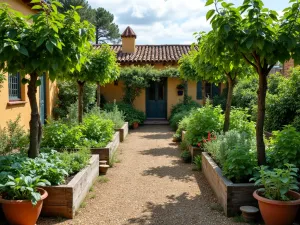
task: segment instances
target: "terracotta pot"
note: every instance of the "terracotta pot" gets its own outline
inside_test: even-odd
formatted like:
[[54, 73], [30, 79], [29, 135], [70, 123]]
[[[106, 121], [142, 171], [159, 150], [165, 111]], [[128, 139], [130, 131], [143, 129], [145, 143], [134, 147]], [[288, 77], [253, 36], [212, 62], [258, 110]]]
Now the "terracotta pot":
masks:
[[1, 197], [0, 200], [2, 204], [3, 211], [7, 220], [10, 224], [23, 225], [32, 225], [36, 224], [36, 222], [40, 214], [42, 208], [43, 202], [44, 199], [47, 198], [48, 194], [44, 189], [38, 188], [39, 191], [41, 195], [41, 199], [35, 206], [28, 200], [6, 200]]
[[138, 122], [134, 122], [133, 125], [133, 129], [137, 129], [139, 127], [139, 123]]
[[292, 225], [295, 220], [297, 212], [299, 208], [300, 202], [300, 194], [296, 192], [292, 191], [288, 191], [288, 196], [296, 200], [288, 201], [281, 201], [271, 200], [263, 197], [259, 195], [259, 190], [257, 190], [253, 193], [254, 199], [255, 197], [258, 201], [260, 210], [264, 221], [266, 225]]

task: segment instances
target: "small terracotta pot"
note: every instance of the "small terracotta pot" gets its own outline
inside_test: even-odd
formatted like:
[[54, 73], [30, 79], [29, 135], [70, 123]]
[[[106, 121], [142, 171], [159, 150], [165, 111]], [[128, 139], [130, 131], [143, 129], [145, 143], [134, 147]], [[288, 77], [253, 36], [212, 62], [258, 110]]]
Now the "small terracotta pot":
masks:
[[138, 122], [134, 122], [133, 125], [133, 129], [137, 129], [139, 127], [139, 123]]
[[43, 205], [43, 201], [46, 197], [47, 199], [48, 193], [44, 189], [38, 188], [39, 191], [41, 195], [41, 199], [35, 206], [28, 200], [6, 200], [1, 197], [0, 200], [2, 204], [3, 211], [7, 220], [10, 224], [25, 225], [34, 225], [38, 219], [39, 216]]
[[292, 191], [288, 191], [287, 195], [296, 200], [288, 201], [281, 201], [271, 200], [263, 197], [259, 195], [259, 190], [257, 190], [253, 193], [254, 199], [255, 197], [258, 201], [260, 210], [264, 221], [266, 225], [292, 225], [295, 220], [297, 212], [299, 208], [300, 202], [300, 194], [296, 192]]

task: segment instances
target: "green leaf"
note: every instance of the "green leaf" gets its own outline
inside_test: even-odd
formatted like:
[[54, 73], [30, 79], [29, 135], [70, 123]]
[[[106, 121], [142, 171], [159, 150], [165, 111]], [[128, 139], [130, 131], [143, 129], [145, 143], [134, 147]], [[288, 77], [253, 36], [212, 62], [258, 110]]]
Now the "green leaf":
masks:
[[28, 50], [23, 46], [19, 46], [21, 47], [18, 49], [19, 52], [26, 56], [29, 56]]
[[44, 38], [40, 38], [37, 42], [36, 47], [38, 47], [42, 45], [46, 39]]
[[51, 41], [47, 40], [46, 45], [47, 50], [52, 54], [53, 52], [53, 43], [52, 45]]
[[229, 25], [227, 24], [225, 24], [224, 27], [225, 32], [228, 33], [230, 30], [231, 29]]
[[208, 11], [206, 15], [206, 19], [208, 20], [212, 17], [215, 12], [215, 11], [216, 10], [212, 9]]
[[36, 83], [36, 85], [37, 87], [41, 85], [41, 80], [37, 80]]
[[35, 10], [42, 9], [42, 6], [38, 5], [36, 5], [31, 8], [33, 9], [37, 9]]
[[29, 3], [40, 3], [42, 1], [40, 0], [33, 0]]
[[22, 81], [21, 81], [23, 85], [24, 85], [29, 83], [29, 79], [23, 78], [22, 77]]
[[214, 3], [214, 0], [207, 0], [206, 4], [204, 5], [207, 6], [208, 6]]
[[253, 39], [251, 38], [247, 40], [246, 45], [249, 50], [252, 46], [253, 44]]

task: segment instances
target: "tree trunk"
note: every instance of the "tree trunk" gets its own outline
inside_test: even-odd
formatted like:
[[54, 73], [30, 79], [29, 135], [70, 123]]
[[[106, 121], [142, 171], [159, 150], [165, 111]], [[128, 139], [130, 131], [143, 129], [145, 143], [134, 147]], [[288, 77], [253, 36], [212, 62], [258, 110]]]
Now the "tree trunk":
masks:
[[83, 119], [83, 94], [84, 82], [78, 81], [77, 80], [78, 86], [78, 122], [81, 123], [82, 123]]
[[203, 106], [206, 104], [206, 81], [202, 81], [202, 92]]
[[227, 101], [226, 104], [225, 117], [223, 131], [226, 132], [229, 130], [230, 122], [230, 116], [232, 100], [233, 93], [233, 89], [235, 84], [233, 79], [232, 79], [230, 75], [227, 75], [228, 89]]
[[99, 39], [98, 26], [96, 26], [96, 41], [95, 39], [96, 43], [97, 45], [99, 41]]
[[257, 93], [258, 95], [258, 110], [256, 128], [256, 135], [257, 151], [258, 165], [262, 165], [266, 164], [265, 144], [264, 141], [264, 130], [265, 110], [265, 105], [267, 86], [267, 76], [268, 74], [264, 72], [260, 72], [259, 75], [259, 88]]
[[36, 83], [38, 78], [38, 74], [35, 72], [31, 74], [30, 75], [30, 79], [28, 87], [28, 91], [27, 94], [29, 99], [31, 110], [30, 131], [30, 144], [28, 153], [28, 157], [33, 158], [37, 157], [39, 154], [40, 145], [42, 134], [42, 127], [39, 113], [37, 100], [36, 96], [37, 88]]
[[99, 82], [97, 82], [97, 105], [100, 109], [101, 101], [101, 87]]
[[186, 81], [184, 81], [184, 104], [187, 104], [188, 102], [188, 82]]

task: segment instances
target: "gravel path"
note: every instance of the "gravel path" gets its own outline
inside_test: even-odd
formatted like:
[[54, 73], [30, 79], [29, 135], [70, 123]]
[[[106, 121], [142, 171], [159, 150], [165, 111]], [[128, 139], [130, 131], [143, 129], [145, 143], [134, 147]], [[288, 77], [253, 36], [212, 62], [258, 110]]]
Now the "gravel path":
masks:
[[188, 164], [183, 164], [179, 158], [180, 152], [177, 145], [171, 141], [172, 137], [172, 133], [169, 126], [150, 125], [141, 127], [130, 133], [126, 140], [120, 145], [118, 158], [122, 161], [109, 170], [107, 177], [108, 181], [103, 178], [96, 183], [90, 192], [74, 220], [67, 220], [60, 218], [41, 218], [37, 224], [42, 225], [56, 224], [63, 225], [122, 225], [137, 224], [142, 225], [146, 224], [159, 225], [212, 225], [235, 224], [232, 219], [227, 218], [222, 214], [211, 189], [202, 173], [192, 170], [193, 166]]

